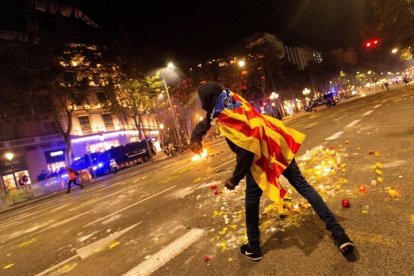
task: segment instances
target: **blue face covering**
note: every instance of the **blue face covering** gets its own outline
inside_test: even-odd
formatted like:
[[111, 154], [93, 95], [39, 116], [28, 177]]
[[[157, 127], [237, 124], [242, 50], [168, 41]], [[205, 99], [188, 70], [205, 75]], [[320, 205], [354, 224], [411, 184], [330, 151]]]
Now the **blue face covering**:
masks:
[[234, 98], [230, 95], [230, 91], [227, 87], [226, 89], [222, 91], [217, 100], [214, 108], [210, 116], [211, 121], [212, 120], [216, 117], [222, 112], [224, 108], [230, 109], [234, 109], [241, 106], [241, 103], [234, 100]]

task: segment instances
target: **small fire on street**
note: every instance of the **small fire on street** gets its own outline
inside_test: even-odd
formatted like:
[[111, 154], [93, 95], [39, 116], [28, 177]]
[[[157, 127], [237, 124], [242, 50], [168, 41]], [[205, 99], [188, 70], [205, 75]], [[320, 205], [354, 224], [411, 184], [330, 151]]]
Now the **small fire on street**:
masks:
[[207, 157], [208, 154], [206, 149], [203, 149], [202, 153], [201, 154], [197, 154], [192, 157], [191, 161], [197, 161], [203, 158]]

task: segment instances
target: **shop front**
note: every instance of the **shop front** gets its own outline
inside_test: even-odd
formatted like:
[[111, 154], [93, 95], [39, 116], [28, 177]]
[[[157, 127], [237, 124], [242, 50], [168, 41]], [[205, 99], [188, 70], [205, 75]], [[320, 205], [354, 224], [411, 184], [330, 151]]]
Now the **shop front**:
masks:
[[57, 172], [62, 168], [66, 167], [65, 160], [65, 152], [66, 152], [65, 148], [61, 148], [56, 150], [46, 151], [44, 152], [47, 165], [47, 168], [49, 172]]
[[19, 187], [18, 183], [21, 178], [26, 175], [29, 179], [28, 183], [31, 183], [29, 172], [26, 164], [24, 155], [18, 153], [6, 152], [2, 152], [0, 160], [0, 167], [1, 181], [0, 190], [10, 191]]

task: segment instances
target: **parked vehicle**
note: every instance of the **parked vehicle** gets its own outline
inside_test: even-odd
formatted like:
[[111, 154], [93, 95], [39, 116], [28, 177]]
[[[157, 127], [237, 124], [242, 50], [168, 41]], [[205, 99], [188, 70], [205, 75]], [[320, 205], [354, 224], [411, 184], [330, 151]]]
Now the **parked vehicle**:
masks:
[[310, 112], [316, 110], [317, 108], [322, 106], [331, 107], [336, 105], [337, 101], [336, 101], [331, 93], [328, 93], [319, 98], [315, 100], [311, 100], [308, 105], [304, 107], [305, 111]]
[[93, 153], [80, 158], [72, 163], [71, 167], [77, 171], [88, 170], [95, 177], [105, 175], [111, 173], [117, 173], [121, 169], [141, 163], [150, 161], [150, 155], [144, 140], [140, 142], [135, 142], [111, 148], [101, 153]]

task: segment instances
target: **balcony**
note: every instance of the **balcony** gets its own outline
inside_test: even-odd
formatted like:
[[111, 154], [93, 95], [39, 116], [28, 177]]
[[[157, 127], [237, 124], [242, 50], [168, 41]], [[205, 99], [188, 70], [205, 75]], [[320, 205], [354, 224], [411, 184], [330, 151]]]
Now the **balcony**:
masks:
[[62, 135], [58, 134], [51, 134], [53, 135], [48, 135], [32, 137], [19, 139], [4, 141], [0, 142], [0, 150], [10, 149], [15, 148], [26, 146], [32, 146], [47, 142], [54, 142], [63, 141]]

